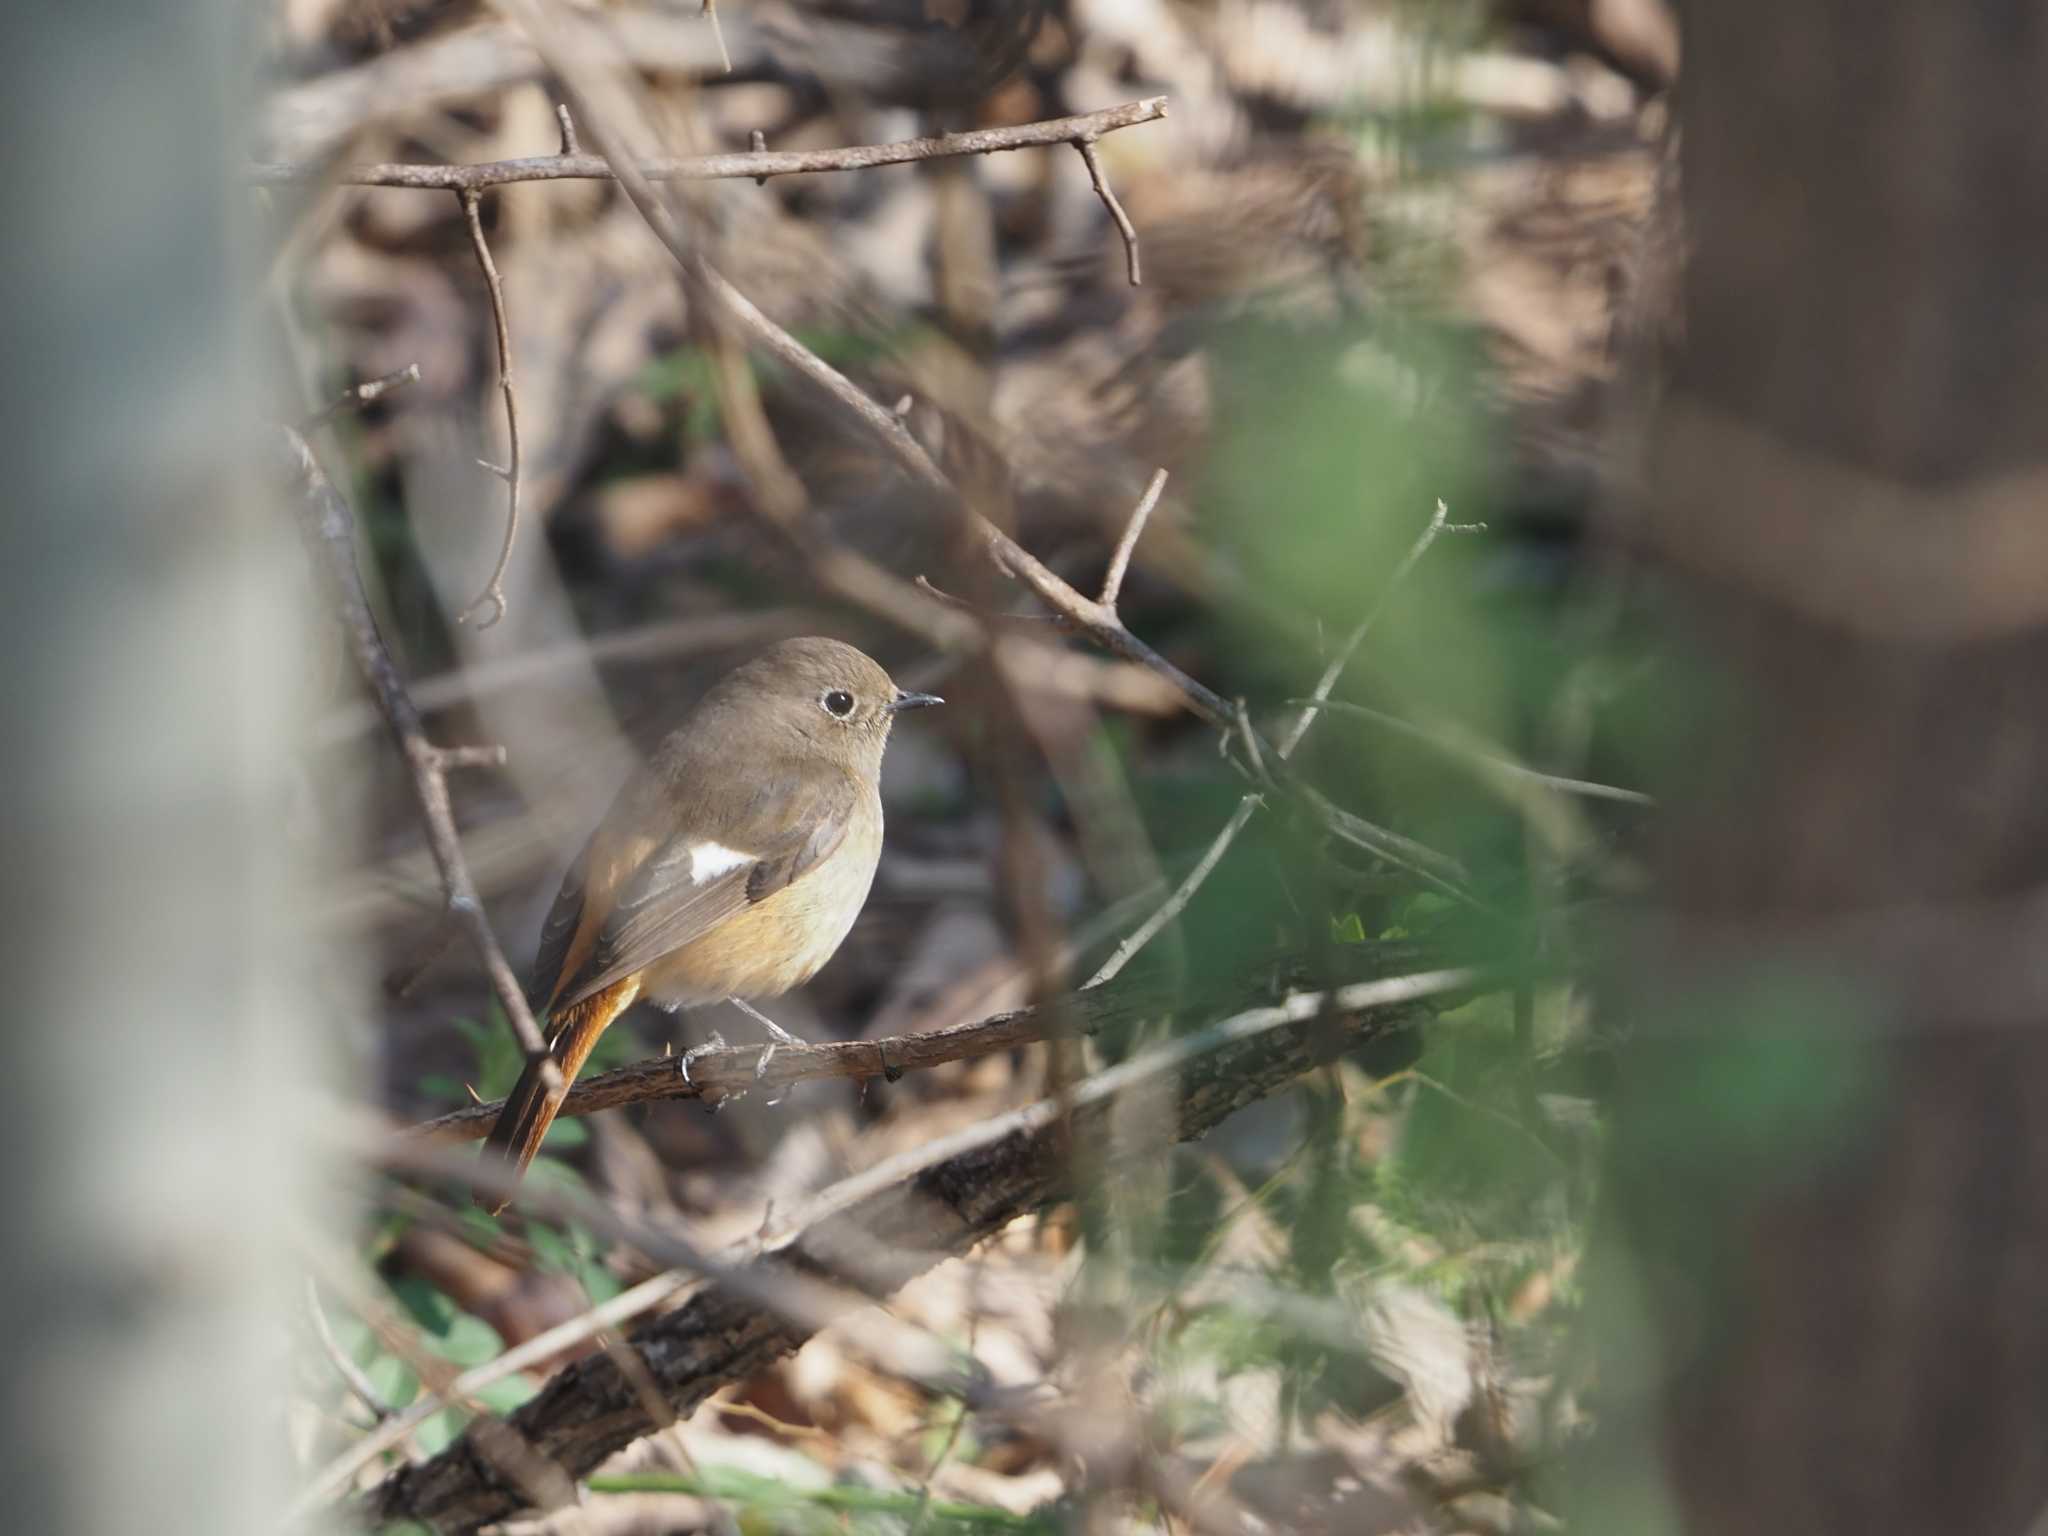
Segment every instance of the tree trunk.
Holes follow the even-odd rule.
[[[282,1506],[287,1297],[276,1239],[286,1210],[303,1212],[295,1100],[313,1085],[295,1058],[308,993],[292,977],[285,867],[283,676],[298,630],[287,523],[242,493],[238,437],[255,419],[234,343],[257,291],[229,237],[250,202],[233,186],[229,96],[237,8],[214,0],[49,0],[12,8],[0,66],[0,210],[0,464],[6,465],[0,543],[0,785],[5,785],[0,1050],[0,1361],[0,1481],[11,1531],[272,1532]]]
[[[1603,1272],[1594,1314],[1609,1330],[1605,1457],[1589,1528],[1653,1530],[1660,1514],[1697,1533],[1931,1531],[2019,1536],[2048,1509],[2048,977],[2048,532],[2048,11],[2034,5],[1893,0],[1721,0],[1685,7],[1682,182],[1690,258],[1683,285],[1685,345],[1651,438],[1649,513],[1630,533],[1665,572],[1688,646],[1718,681],[1689,695],[1697,738],[1661,868],[1670,920],[1639,946],[1613,1012],[1634,1032],[1616,1103],[1608,1234],[1625,1258]]]

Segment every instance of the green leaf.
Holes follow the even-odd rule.
[[[496,1358],[504,1349],[503,1342],[497,1331],[482,1319],[468,1313],[460,1313],[455,1316],[446,1332],[433,1342],[437,1352],[454,1363],[467,1367],[479,1365]]]
[[[575,1271],[592,1305],[600,1305],[618,1296],[624,1289],[622,1282],[608,1269],[596,1261],[586,1260],[579,1263]]]
[[[537,1394],[538,1386],[523,1374],[509,1377],[490,1383],[473,1394],[484,1406],[499,1414],[510,1413]]]
[[[543,1139],[543,1146],[555,1151],[568,1151],[586,1145],[589,1140],[589,1130],[580,1118],[564,1117],[555,1120]]]
[[[458,1409],[448,1407],[442,1409],[423,1422],[415,1433],[416,1442],[423,1453],[429,1456],[437,1455],[457,1439],[467,1422],[468,1416]]]
[[[1332,942],[1342,944],[1362,944],[1366,942],[1367,936],[1361,916],[1356,912],[1349,912],[1340,917],[1333,916],[1330,921]]]
[[[365,1376],[385,1402],[395,1407],[402,1407],[413,1400],[419,1389],[419,1380],[408,1365],[389,1354],[380,1354],[365,1365]]]

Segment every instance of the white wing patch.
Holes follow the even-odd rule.
[[[755,862],[755,855],[737,851],[714,841],[706,841],[690,845],[690,879],[693,884],[703,884],[738,867]]]

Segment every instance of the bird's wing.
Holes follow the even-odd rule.
[[[547,1010],[584,911],[590,862],[590,849],[586,846],[569,867],[544,922],[527,987],[527,1002],[537,1016]]]
[[[812,769],[726,776],[712,793],[695,796],[688,823],[655,847],[624,882],[585,959],[559,989],[552,1006],[566,1008],[701,937],[730,916],[777,893],[820,864],[842,845],[860,802],[861,788],[846,772]],[[720,828],[715,838],[705,828]]]

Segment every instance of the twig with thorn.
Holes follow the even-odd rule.
[[[497,561],[483,592],[458,618],[467,624],[489,606],[489,614],[478,622],[479,630],[496,624],[506,612],[503,582],[516,541],[520,520],[522,448],[514,383],[509,324],[502,284],[483,229],[480,209],[481,193],[473,188],[458,192],[473,248],[486,283],[494,321],[499,370],[499,382],[504,401],[508,436],[508,463],[502,467],[479,461],[503,479],[508,487],[507,523]],[[565,109],[563,120],[565,136],[574,133]]]
[[[374,402],[392,390],[419,381],[421,376],[419,365],[415,362],[400,370],[359,383],[343,391],[331,402],[305,419],[297,429],[302,433],[310,433],[345,410],[356,409]]]

